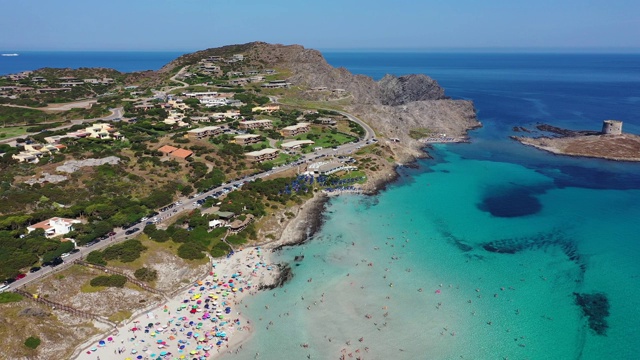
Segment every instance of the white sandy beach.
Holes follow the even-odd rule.
[[[179,294],[159,307],[121,324],[117,329],[105,335],[101,340],[83,344],[81,353],[76,358],[80,360],[135,359],[209,359],[219,357],[238,346],[250,336],[253,325],[242,317],[241,301],[244,296],[255,293],[261,284],[272,284],[278,275],[278,267],[269,263],[268,251],[257,246],[239,251],[227,258],[216,260],[210,273],[205,278],[195,281],[189,289]]]

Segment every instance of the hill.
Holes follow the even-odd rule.
[[[174,74],[184,66],[196,64],[200,60],[216,56],[225,58],[238,54],[243,54],[242,69],[261,68],[273,68],[286,75],[286,80],[292,84],[293,91],[273,92],[284,102],[307,102],[314,106],[322,106],[346,111],[360,117],[367,122],[382,136],[399,140],[391,145],[397,160],[403,162],[425,154],[420,150],[424,145],[415,134],[420,133],[426,137],[443,134],[450,138],[464,138],[468,130],[481,126],[476,117],[476,113],[472,102],[464,100],[453,100],[447,97],[444,90],[436,81],[425,75],[406,75],[398,77],[389,74],[377,82],[370,77],[362,75],[354,75],[344,68],[336,68],[328,64],[320,52],[313,49],[307,49],[300,45],[286,45],[254,42],[246,44],[226,46],[204,50],[181,56],[159,70],[157,74]],[[342,94],[341,98],[335,93]]]

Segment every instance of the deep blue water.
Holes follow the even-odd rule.
[[[640,133],[640,55],[590,54],[510,54],[324,53],[330,64],[379,79],[385,74],[424,73],[436,79],[451,97],[473,100],[484,127],[471,132],[471,143],[439,146],[432,150],[433,159],[419,161],[419,169],[401,169],[401,178],[377,197],[345,196],[330,202],[325,227],[306,246],[284,250],[277,256],[284,261],[292,261],[295,255],[305,253],[305,261],[294,268],[294,280],[282,288],[248,299],[246,312],[258,329],[236,359],[252,359],[259,350],[262,359],[288,358],[304,358],[310,352],[314,358],[336,358],[348,340],[352,348],[368,346],[374,358],[418,359],[496,358],[563,359],[636,359],[640,330],[637,306],[640,302],[640,244],[637,240],[640,232],[640,164],[556,156],[510,141],[513,126],[533,127],[539,122],[575,129],[599,130],[603,119],[623,120],[625,132]],[[156,69],[180,54],[158,53],[115,53],[72,56],[40,53],[37,61],[6,65],[19,58],[0,58],[0,74],[47,66],[61,67],[102,66],[125,71]],[[604,293],[610,302],[606,337],[590,331],[581,308],[576,303],[574,293]],[[365,313],[373,314],[371,321],[365,320]],[[309,351],[299,344],[310,343]]]
[[[25,52],[19,52],[19,56],[13,57],[8,57],[0,56],[0,75],[15,73],[27,70],[34,70],[45,67],[64,68],[97,67],[111,68],[123,72],[129,72],[149,70],[157,70],[170,61],[185,53],[186,52],[66,52],[44,51],[27,51]],[[13,53],[13,51],[0,51],[0,53]]]
[[[604,119],[615,119],[624,121],[623,131],[640,135],[640,54],[552,54],[376,53],[329,53],[323,54],[331,65],[345,67],[354,73],[368,75],[377,80],[388,73],[396,75],[423,73],[437,80],[446,89],[446,94],[454,98],[473,100],[484,127],[472,132],[473,146],[451,146],[450,149],[466,157],[524,164],[548,175],[553,174],[558,186],[627,189],[640,187],[639,167],[634,164],[597,160],[584,161],[550,155],[521,145],[509,139],[509,135],[522,135],[512,131],[514,126],[523,126],[533,130],[538,122],[578,130],[599,130]]]
[[[293,281],[283,287],[248,300],[246,313],[256,324],[257,332],[236,359],[252,359],[258,351],[261,359],[280,359],[285,350],[289,358],[337,358],[343,351],[368,358],[420,359],[606,359],[635,359],[640,341],[637,305],[640,301],[640,244],[637,240],[640,229],[640,164],[555,156],[509,140],[513,126],[534,127],[537,121],[574,129],[601,129],[602,119],[623,119],[625,132],[639,133],[640,55],[324,53],[330,64],[379,79],[385,74],[425,73],[439,81],[449,96],[473,100],[484,127],[471,133],[471,143],[437,146],[430,151],[434,159],[418,161],[418,169],[400,169],[401,178],[376,197],[344,196],[331,201],[322,230],[305,245],[284,250],[276,255],[279,260],[291,263],[296,255],[305,255],[304,262],[295,264]],[[603,294],[609,301],[579,306],[576,294]],[[605,315],[590,321],[587,315]],[[308,349],[298,346],[302,343],[310,344]]]

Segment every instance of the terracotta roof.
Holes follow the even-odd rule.
[[[165,145],[158,149],[158,151],[168,154],[176,151],[178,148],[169,145]]]
[[[185,149],[178,149],[174,151],[169,155],[185,159],[190,156],[193,155],[193,152]]]

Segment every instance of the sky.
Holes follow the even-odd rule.
[[[640,0],[396,0],[223,0],[0,0],[2,19],[0,23],[0,49],[4,51],[48,50],[96,50],[191,51],[224,45],[259,41],[287,44],[298,44],[322,50],[431,50],[435,49],[482,50],[632,51],[640,51]]]

